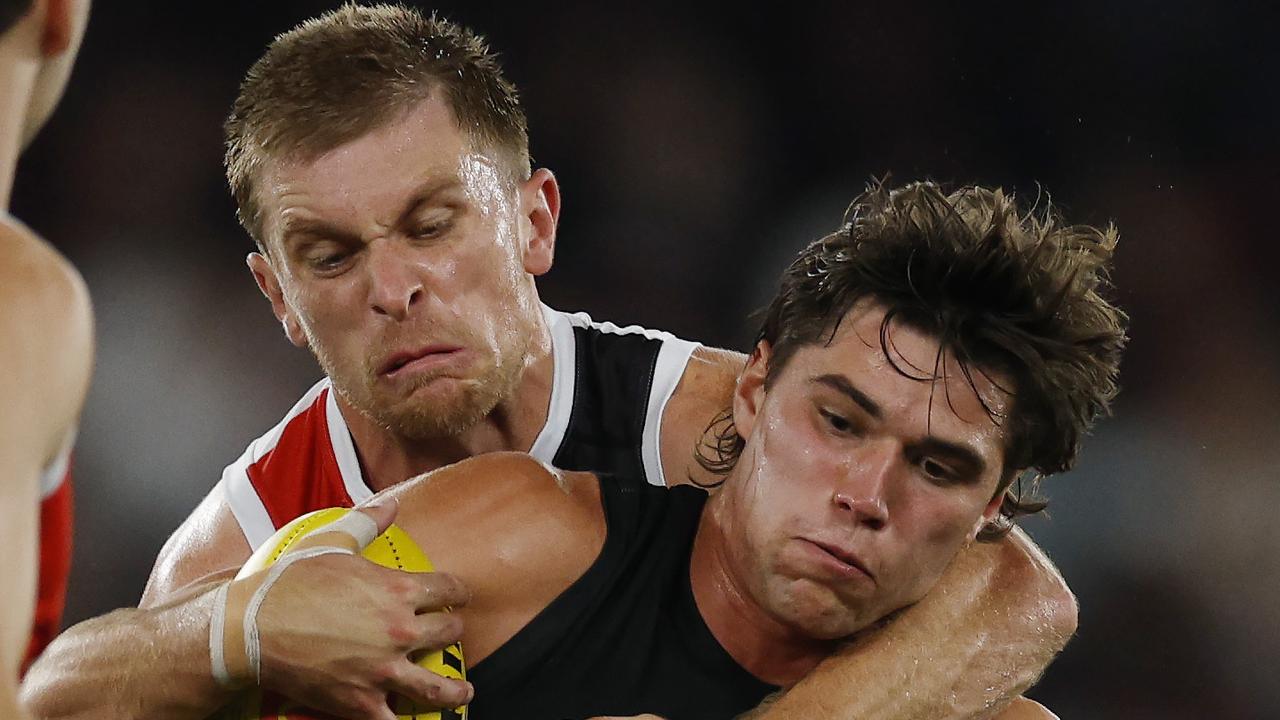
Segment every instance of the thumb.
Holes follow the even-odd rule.
[[[367,516],[374,521],[377,527],[377,534],[379,535],[385,532],[393,522],[398,512],[398,501],[393,497],[386,497],[377,499],[366,505],[359,506],[354,510]]]

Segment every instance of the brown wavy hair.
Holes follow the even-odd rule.
[[[437,91],[443,93],[457,124],[476,150],[495,151],[510,181],[526,180],[531,173],[526,118],[514,86],[505,79],[497,59],[481,36],[455,23],[399,5],[359,5],[348,3],[279,35],[246,75],[224,129],[226,137],[225,173],[238,206],[238,219],[265,253],[266,246],[255,188],[256,177],[267,158],[308,161],[387,124]]]
[[[1126,338],[1127,315],[1108,300],[1109,264],[1119,236],[1112,224],[1104,228],[1067,224],[1047,199],[1024,213],[1011,193],[972,185],[948,193],[932,182],[916,182],[893,190],[875,181],[849,207],[839,230],[808,245],[782,275],[779,290],[765,312],[756,341],[767,341],[773,350],[765,381],[768,387],[799,347],[832,341],[842,319],[861,300],[870,298],[887,309],[880,330],[881,349],[900,374],[934,382],[938,373],[900,367],[889,351],[889,324],[898,321],[939,338],[938,360],[950,351],[975,394],[973,373],[1007,372],[1015,387],[998,387],[1015,398],[1007,417],[981,402],[993,421],[1006,427],[1006,463],[997,492],[1004,493],[1000,516],[979,535],[987,539],[1007,533],[1014,517],[1043,510],[1047,504],[1033,495],[1039,480],[1072,467],[1083,437],[1100,415],[1107,414],[1118,389],[1118,369]],[[726,410],[708,426],[696,456],[708,471],[727,475],[745,446]]]

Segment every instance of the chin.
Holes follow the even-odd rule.
[[[804,636],[819,640],[837,640],[845,638],[872,624],[878,617],[869,617],[868,608],[843,602],[831,589],[816,583],[802,580],[796,582],[772,604],[772,614],[785,624],[795,629]]]

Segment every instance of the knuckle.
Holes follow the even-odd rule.
[[[461,619],[457,616],[442,612],[423,616],[421,630],[417,638],[419,647],[435,649],[439,649],[455,641],[461,637],[463,626]]]
[[[427,592],[428,603],[436,607],[440,607],[465,604],[469,598],[469,590],[455,577],[446,573],[432,573],[424,577],[424,585]]]
[[[419,630],[412,622],[406,621],[393,622],[388,626],[387,633],[388,638],[393,646],[406,651],[413,648],[419,640]]]
[[[398,662],[387,662],[376,667],[374,671],[375,684],[380,687],[384,687],[397,684],[401,682],[403,678],[403,673]]]
[[[418,586],[412,577],[404,573],[396,573],[390,576],[386,584],[387,592],[398,600],[404,601],[415,597],[419,591]]]

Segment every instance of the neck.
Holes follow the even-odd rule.
[[[547,421],[554,368],[550,334],[543,320],[539,315],[535,337],[514,392],[474,425],[458,435],[425,439],[405,437],[382,426],[349,405],[338,395],[337,402],[351,433],[366,483],[376,492],[415,476],[484,453],[502,451],[528,451]]]
[[[693,547],[690,568],[692,589],[699,611],[715,638],[739,665],[764,682],[785,687],[795,684],[834,649],[834,643],[809,637],[781,621],[756,601],[732,559],[735,547],[741,554],[742,542],[729,536],[725,522],[724,493],[716,493],[708,502],[702,515]]]
[[[32,62],[24,62],[13,55],[12,48],[0,45],[0,209],[8,210],[14,177],[22,145],[24,129],[27,121],[27,112],[38,69]]]

